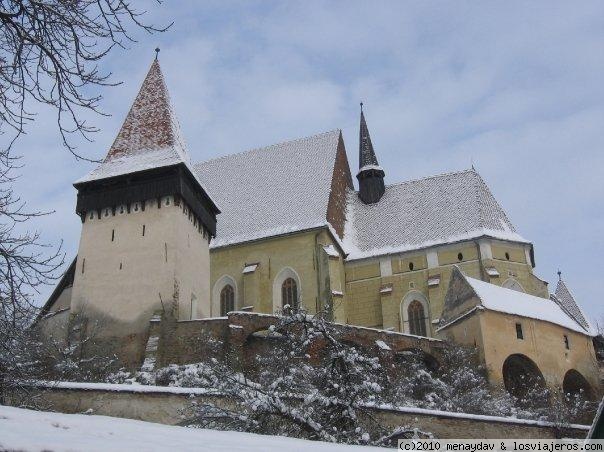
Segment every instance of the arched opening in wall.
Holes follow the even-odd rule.
[[[422,305],[419,301],[415,300],[409,304],[407,309],[408,313],[409,333],[414,335],[421,336],[426,336],[426,317],[424,309]]]
[[[536,364],[531,359],[524,355],[520,354],[512,354],[504,361],[502,370],[504,383],[506,390],[515,397],[521,399],[532,393],[537,393],[545,388],[545,380],[541,372]]]
[[[298,289],[296,281],[292,278],[288,278],[283,281],[281,286],[281,290],[282,308],[284,309],[287,307],[292,310],[297,311],[299,306],[298,299]]]
[[[410,334],[427,337],[430,333],[429,322],[430,321],[429,306],[427,298],[418,290],[411,290],[406,294],[401,303],[400,308],[401,331]]]
[[[502,285],[502,287],[520,292],[525,292],[524,288],[522,286],[519,282],[512,278],[508,278]]]
[[[222,289],[220,295],[220,314],[222,317],[226,316],[229,312],[234,311],[234,307],[235,305],[234,301],[235,293],[233,286],[227,283]]]
[[[402,350],[395,353],[395,357],[394,359],[396,364],[406,367],[420,366],[431,372],[437,372],[440,367],[439,361],[432,355],[420,349],[414,348],[410,348],[408,349]]]
[[[272,371],[271,367],[275,365],[284,365],[283,360],[287,362],[290,358],[288,353],[285,352],[286,344],[286,340],[281,334],[266,329],[262,329],[252,333],[248,336],[243,344],[243,364],[250,378],[254,379],[258,379],[263,371]],[[279,360],[274,358],[279,356]]]
[[[295,270],[290,267],[285,267],[278,272],[273,281],[272,295],[273,299],[273,313],[281,313],[284,307],[288,305],[290,309],[297,310],[302,304],[303,298],[301,280]]]
[[[229,311],[233,311],[237,309],[238,301],[238,288],[235,279],[229,275],[222,275],[215,283],[212,289],[211,304],[211,309],[210,313],[211,317],[218,316],[224,317]],[[227,288],[228,285],[231,288]]]
[[[595,400],[594,392],[591,386],[581,373],[574,369],[570,369],[564,376],[562,388],[567,399],[571,402],[578,399],[582,399],[591,401]]]

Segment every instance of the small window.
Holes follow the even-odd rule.
[[[516,323],[516,331],[517,339],[523,340],[523,333],[522,324],[520,323]]]
[[[460,251],[460,254],[459,252],[457,256],[458,260],[458,261],[462,261],[463,259],[463,255]]]
[[[292,278],[287,278],[282,285],[282,305],[283,307],[287,306],[291,309],[295,311],[298,309],[298,294],[296,281]]]
[[[564,339],[565,347],[567,350],[571,350],[570,349],[569,339],[567,335],[564,335]]]
[[[419,301],[415,300],[409,304],[407,312],[408,316],[409,328],[409,333],[414,335],[421,336],[426,336],[426,319],[425,312],[422,305]]]
[[[228,312],[234,311],[234,289],[230,284],[226,284],[221,291],[220,296],[220,302],[221,316],[223,317],[227,316]]]
[[[409,270],[412,271],[414,270],[414,266],[413,262],[410,262],[409,265]]]
[[[81,273],[84,274],[85,270],[85,258],[83,258],[82,263]]]
[[[113,228],[112,232],[111,241],[113,242],[115,238],[115,231]]]
[[[145,236],[146,227],[144,224],[142,227],[142,236]]]
[[[508,260],[510,260],[510,256],[509,252],[506,252],[505,255],[506,260],[510,261]]]
[[[409,282],[409,287],[410,289],[414,289],[415,287],[415,286],[414,282]]]

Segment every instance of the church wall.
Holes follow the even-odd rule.
[[[483,334],[480,315],[482,314],[482,310],[461,318],[456,322],[437,332],[436,336],[441,339],[463,346],[472,347],[476,347],[479,358],[483,363],[485,362]]]
[[[50,311],[55,312],[67,308],[71,307],[72,286],[70,286],[65,288],[57,298],[51,307]]]
[[[486,279],[495,284],[502,285],[508,278],[512,278],[520,283],[526,292],[537,296],[548,297],[547,285],[533,275],[531,265],[527,261],[526,245],[486,240],[482,247],[474,241],[441,246],[424,250],[345,263],[345,273],[347,301],[347,322],[364,326],[379,327],[396,331],[405,331],[404,322],[401,313],[401,303],[407,294],[415,290],[427,299],[430,319],[427,330],[434,336],[434,328],[442,313],[446,293],[454,266],[459,266],[466,275],[479,279]],[[500,277],[489,277],[483,269],[487,267],[495,267],[500,273]],[[428,285],[428,279],[437,280],[437,284]],[[428,257],[429,254],[435,255],[430,265]],[[506,256],[506,251],[510,257],[509,261]],[[409,264],[413,264],[412,271]]]
[[[507,261],[514,262],[522,264],[530,264],[530,262],[527,262],[525,250],[525,245],[521,245],[504,242],[493,241],[491,244],[492,255],[493,259],[503,261]],[[505,255],[508,254],[509,258]]]
[[[252,306],[254,312],[267,313],[273,313],[273,284],[277,275],[284,269],[291,269],[298,275],[300,284],[298,288],[301,301],[312,313],[316,310],[318,292],[316,268],[315,243],[318,231],[312,231],[271,238],[266,240],[235,245],[223,248],[214,249],[210,250],[211,269],[212,305],[209,316],[216,317],[220,315],[219,285],[223,282],[225,276],[232,278],[237,286],[236,291],[235,309]],[[243,270],[246,264],[259,264],[252,276],[246,275],[244,283]],[[251,293],[244,287],[250,280],[257,286]],[[245,298],[245,293],[254,299]]]
[[[577,370],[588,380],[595,391],[599,393],[599,385],[596,359],[592,341],[590,337],[567,329],[551,323],[492,311],[483,311],[479,314],[483,336],[483,351],[491,382],[498,384],[503,384],[503,364],[507,357],[516,353],[523,354],[536,363],[550,387],[560,387],[567,371],[571,369]],[[521,323],[524,339],[518,339],[516,335],[516,323]],[[565,349],[564,335],[568,335],[570,350]]]
[[[470,242],[471,243],[462,243],[451,246],[443,247],[438,249],[438,260],[440,265],[456,264],[459,263],[472,260],[477,260],[479,256],[477,248],[475,244]],[[462,259],[457,255],[462,254]]]
[[[136,363],[141,357],[149,319],[154,311],[163,308],[168,310],[178,307],[181,297],[187,301],[182,308],[184,315],[190,314],[190,292],[195,291],[201,301],[204,297],[203,272],[208,266],[207,239],[183,215],[182,206],[176,206],[172,197],[164,197],[160,209],[156,200],[147,201],[144,209],[131,207],[130,214],[117,208],[114,216],[109,208],[107,217],[103,209],[100,220],[97,214],[91,219],[89,213],[83,223],[75,274],[72,298],[72,314],[84,313],[86,318],[96,321],[95,335],[107,338],[107,346],[113,347],[131,363]],[[191,246],[191,251],[186,251]]]

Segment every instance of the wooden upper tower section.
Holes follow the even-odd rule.
[[[87,212],[115,206],[173,195],[181,198],[187,203],[209,233],[214,237],[216,230],[216,215],[221,212],[210,198],[192,168],[185,141],[182,136],[157,57],[153,62],[117,136],[105,158],[100,165],[86,176],[78,180],[74,185],[78,192],[78,198],[76,211],[83,221]]]

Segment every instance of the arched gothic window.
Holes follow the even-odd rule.
[[[228,312],[234,311],[234,289],[229,283],[222,288],[220,295],[220,302],[221,316],[226,316]]]
[[[298,310],[298,292],[297,285],[296,281],[292,278],[286,278],[282,284],[281,290],[282,296],[282,305],[283,307],[287,305],[294,310]]]
[[[423,306],[419,301],[415,300],[409,304],[408,309],[408,314],[409,330],[410,334],[421,336],[426,336],[426,318]]]

